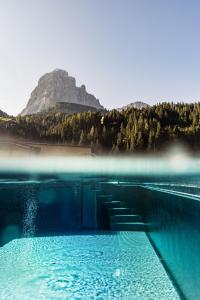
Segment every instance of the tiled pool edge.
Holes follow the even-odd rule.
[[[147,238],[148,238],[150,243],[160,262],[165,270],[166,273],[173,286],[177,293],[180,299],[181,300],[187,300],[184,295],[177,282],[173,275],[171,273],[167,265],[157,249],[152,239],[148,233],[149,232],[146,232]]]

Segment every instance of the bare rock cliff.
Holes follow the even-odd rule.
[[[104,109],[100,103],[98,99],[97,99],[86,91],[86,87],[83,85],[77,88],[75,79],[67,74],[69,73],[63,70],[57,69],[52,72],[46,74],[39,79],[37,87],[33,91],[26,107],[21,113],[21,115],[26,115],[41,112],[47,111],[53,107],[55,107],[56,103],[60,102],[64,103],[73,103],[93,107],[98,110]]]

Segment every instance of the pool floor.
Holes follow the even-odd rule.
[[[79,299],[83,300],[90,299],[107,300],[111,299],[134,300],[174,300],[179,299],[174,287],[161,263],[144,232],[120,232],[107,234],[102,233],[79,235],[73,235],[50,237],[29,238],[14,240],[0,248],[0,299],[30,300],[33,299],[68,299],[72,300]]]

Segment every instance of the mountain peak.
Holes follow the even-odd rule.
[[[1,110],[0,111],[0,117],[4,117],[8,116],[6,113]]]
[[[141,101],[137,101],[133,102],[129,104],[118,109],[120,111],[125,110],[129,108],[133,108],[140,109],[149,107],[150,105]]]
[[[30,98],[26,107],[22,112],[21,115],[32,114],[47,111],[53,107],[55,107],[56,103],[60,102],[65,103],[70,103],[83,105],[96,108],[97,109],[103,109],[103,107],[100,103],[98,99],[97,99],[92,95],[87,92],[85,85],[78,87],[76,85],[76,78],[69,76],[67,71],[60,69],[56,69],[51,72],[45,74],[39,79],[38,84],[31,94]]]
[[[66,72],[66,73],[68,72],[62,69],[57,68],[52,71],[53,72]]]

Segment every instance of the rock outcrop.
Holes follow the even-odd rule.
[[[56,103],[71,103],[78,104],[86,106],[93,107],[98,110],[104,109],[100,103],[98,99],[97,99],[86,91],[86,87],[83,85],[77,88],[75,79],[67,74],[69,73],[63,70],[57,69],[52,72],[46,74],[39,79],[37,87],[33,91],[26,107],[21,113],[21,115],[35,114],[35,113],[48,111],[52,108],[56,106]]]
[[[58,102],[54,105],[56,106],[51,107],[48,112],[59,112],[67,114],[71,114],[85,112],[87,111],[96,112],[98,109],[94,107],[80,104],[74,103]]]
[[[1,110],[0,111],[0,117],[4,117],[8,116],[6,113]]]
[[[140,109],[150,107],[148,106],[151,106],[146,103],[140,101],[136,101],[136,102],[131,103],[127,105],[117,109],[119,111],[125,110],[129,108],[133,108]]]

